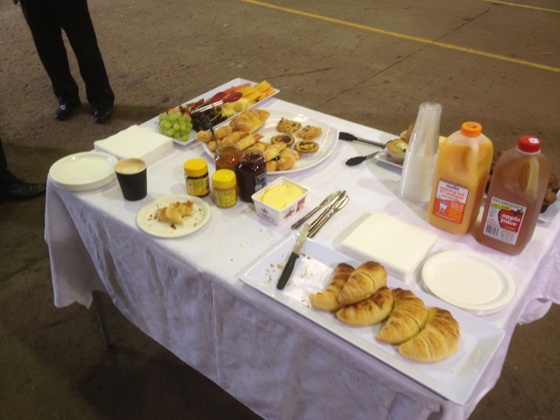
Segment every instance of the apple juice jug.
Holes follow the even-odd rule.
[[[427,215],[430,223],[443,230],[453,233],[460,234],[468,232],[477,220],[488,177],[493,156],[493,144],[482,132],[482,126],[475,122],[464,122],[460,130],[450,135],[439,151],[434,172],[434,176]]]
[[[538,138],[531,136],[524,136],[519,139],[517,147],[510,149],[500,156],[494,167],[481,224],[478,232],[477,239],[480,243],[512,255],[520,254],[533,235],[540,212],[551,171],[550,161],[541,152],[541,142]]]

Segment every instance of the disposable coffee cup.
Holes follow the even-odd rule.
[[[114,167],[116,175],[124,197],[126,200],[135,201],[145,198],[147,194],[147,169],[145,161],[135,158],[127,158],[118,161]]]

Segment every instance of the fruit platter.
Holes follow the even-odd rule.
[[[166,110],[141,125],[141,126],[161,133],[173,139],[174,143],[181,145],[186,145],[196,139],[196,134],[198,130],[213,128],[225,123],[241,112],[279,93],[267,80],[257,83],[240,78],[236,78],[201,95],[183,104]]]

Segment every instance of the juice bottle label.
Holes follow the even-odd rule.
[[[434,203],[432,211],[434,215],[443,219],[456,223],[461,224],[465,213],[465,209],[469,193],[469,189],[459,185],[443,180],[439,180],[437,186]]]
[[[523,206],[493,197],[489,205],[487,219],[483,229],[483,233],[488,236],[508,244],[515,245],[519,234],[520,230],[527,208]]]

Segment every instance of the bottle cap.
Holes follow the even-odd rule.
[[[523,136],[519,139],[517,147],[520,151],[528,153],[536,153],[540,152],[541,147],[541,143],[540,139],[534,136]]]
[[[477,137],[481,134],[482,130],[482,128],[481,124],[474,122],[464,122],[461,127],[461,132],[464,136],[471,137]]]
[[[227,169],[219,169],[214,173],[212,177],[213,185],[215,188],[224,189],[234,187],[236,186],[236,176],[234,171]]]
[[[192,177],[198,177],[206,175],[208,172],[208,168],[207,164],[205,160],[201,158],[192,158],[194,159],[187,160],[184,164],[184,171],[187,176]]]

